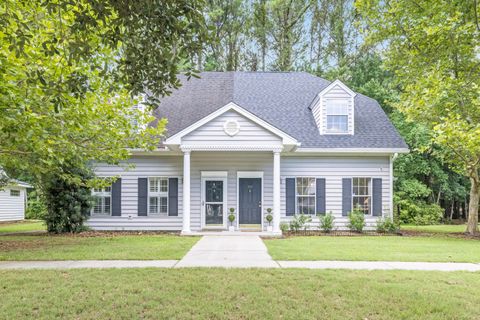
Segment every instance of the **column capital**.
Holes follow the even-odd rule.
[[[186,154],[190,154],[192,150],[189,148],[180,148],[183,153]]]
[[[280,154],[282,152],[283,148],[276,148],[272,150],[273,154]]]

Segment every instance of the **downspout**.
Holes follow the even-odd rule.
[[[389,173],[390,177],[390,217],[392,220],[393,221],[394,208],[393,197],[393,185],[394,181],[393,170],[393,164],[395,160],[398,157],[398,153],[394,153],[391,157],[390,155],[390,169]]]

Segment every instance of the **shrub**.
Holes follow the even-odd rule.
[[[397,203],[400,208],[399,217],[401,223],[410,224],[421,225],[438,224],[441,220],[443,216],[443,209],[436,204],[430,204],[420,201],[402,200]]]
[[[289,229],[289,225],[288,223],[284,223],[284,222],[280,224],[280,230],[283,232],[281,233],[286,233]]]
[[[44,195],[43,193],[44,202],[47,207],[47,214],[45,218],[48,232],[59,233],[72,232],[80,232],[87,229],[84,225],[91,208],[93,200],[90,187],[87,186],[87,182],[93,178],[93,174],[89,169],[75,167],[71,168],[64,168],[64,172],[69,175],[58,175],[45,177],[44,186]],[[75,180],[70,177],[75,175]]]
[[[355,209],[350,212],[348,216],[349,220],[349,222],[348,226],[351,231],[358,232],[362,232],[365,226],[366,226],[365,217],[364,213],[361,210]]]
[[[233,225],[233,223],[235,220],[235,216],[234,214],[230,214],[228,217],[228,219],[231,225]]]
[[[392,219],[386,218],[379,218],[377,221],[377,226],[376,228],[378,233],[396,233],[399,229],[398,225],[393,222]]]
[[[295,215],[291,221],[289,227],[290,227],[290,231],[297,232],[301,230],[305,231],[308,229],[308,225],[312,220],[311,216],[302,214],[298,214],[300,215]]]
[[[270,225],[273,220],[273,216],[271,214],[267,214],[265,218],[266,220],[269,224]]]
[[[44,220],[47,213],[47,208],[44,203],[42,199],[38,196],[36,191],[32,191],[29,195],[27,208],[25,214],[26,219],[29,219]]]
[[[328,233],[333,230],[334,226],[334,219],[335,219],[331,212],[330,213],[323,215],[321,215],[319,219],[320,219],[319,229],[320,229],[325,232]]]

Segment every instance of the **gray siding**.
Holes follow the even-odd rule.
[[[120,175],[122,179],[122,217],[106,217],[92,216],[89,221],[89,225],[98,229],[144,229],[181,230],[182,225],[183,195],[183,156],[135,156],[124,164],[135,164],[133,168],[126,169],[118,166],[97,164],[95,169],[98,176],[111,176]],[[389,157],[350,157],[346,156],[338,157],[328,156],[282,156],[281,160],[281,211],[282,221],[287,221],[291,218],[286,216],[285,189],[285,178],[290,177],[306,176],[320,178],[325,178],[326,196],[326,212],[332,212],[336,217],[337,226],[346,225],[346,217],[342,217],[342,178],[363,177],[382,178],[382,209],[385,215],[390,214],[390,192]],[[201,226],[201,171],[227,171],[227,208],[233,207],[237,208],[237,171],[263,171],[263,214],[266,208],[273,207],[273,154],[269,152],[197,152],[193,151],[191,155],[191,230],[199,230]],[[138,178],[156,176],[179,177],[178,216],[154,216],[137,217],[138,203]],[[373,225],[377,217],[368,217],[367,222]]]
[[[219,146],[232,146],[245,145],[268,146],[276,145],[281,146],[281,139],[277,136],[269,131],[241,115],[235,111],[231,110],[226,112],[182,138],[182,142],[186,145],[192,145],[201,146],[205,145],[210,146],[214,145]],[[240,130],[235,136],[230,136],[224,132],[224,123],[229,120],[236,120],[239,124]]]
[[[122,190],[121,195],[122,213],[121,217],[91,216],[88,223],[92,228],[107,230],[133,230],[137,229],[152,230],[181,230],[182,224],[182,206],[183,196],[182,189],[183,187],[181,178],[179,181],[179,215],[177,216],[157,216],[138,217],[138,178],[159,177],[181,177],[183,173],[183,160],[182,156],[177,156],[167,155],[165,156],[135,156],[118,166],[103,164],[95,164],[94,169],[98,176],[103,177],[120,176],[122,179]]]
[[[25,213],[25,204],[26,188],[22,187],[7,186],[7,187],[0,191],[0,221],[6,221],[23,220]],[[19,190],[21,195],[18,197],[10,197],[10,189]]]

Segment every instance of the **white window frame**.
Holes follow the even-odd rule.
[[[349,111],[350,106],[349,105],[349,101],[347,100],[336,100],[328,99],[327,101],[326,99],[325,116],[325,129],[327,134],[349,134],[350,130],[349,125],[350,120]],[[347,127],[345,131],[339,131],[333,130],[328,128],[328,120],[329,116],[346,116],[347,121],[346,122]],[[329,113],[329,107],[333,107],[331,106],[345,106],[346,110],[345,113],[336,112],[332,113]]]
[[[295,212],[298,214],[302,213],[297,209],[299,209],[298,204],[298,198],[301,197],[313,197],[314,201],[314,210],[313,214],[306,214],[304,215],[315,216],[317,215],[316,209],[317,207],[316,199],[317,197],[316,193],[317,187],[316,185],[317,181],[316,177],[308,176],[298,176],[300,177],[295,177]],[[314,181],[314,194],[312,195],[299,195],[298,192],[297,183],[298,179],[305,179],[303,178],[309,179],[313,179]]]
[[[148,208],[147,215],[158,216],[168,216],[169,208],[169,201],[168,197],[169,187],[169,177],[148,177]],[[157,198],[157,208],[156,212],[152,212],[151,207],[151,198]],[[158,180],[158,191],[151,191],[151,185],[153,180]],[[161,198],[166,198],[166,211],[164,212],[161,211]],[[166,181],[166,191],[161,191],[162,181]]]
[[[10,197],[21,197],[21,191],[17,189],[10,189]],[[19,193],[17,194],[12,194],[12,192]]]
[[[102,199],[101,208],[102,208],[101,212],[95,212],[96,202],[93,206],[91,210],[91,215],[94,216],[92,215],[104,216],[111,215],[112,209],[112,187],[110,186],[111,187],[101,188],[102,189],[96,188],[92,189],[92,195],[97,198],[101,198]],[[108,212],[105,211],[105,198],[110,198],[110,203]]]
[[[354,200],[355,198],[368,197],[369,201],[368,208],[368,213],[365,213],[365,210],[361,210],[364,211],[365,216],[372,216],[372,202],[373,198],[372,191],[372,182],[374,180],[370,177],[352,177],[352,188],[351,192],[352,196],[352,210],[355,210],[356,208],[354,204]],[[367,184],[368,190],[368,195],[355,195],[354,192],[354,188],[355,182],[354,184],[355,179],[366,179],[368,180]]]

